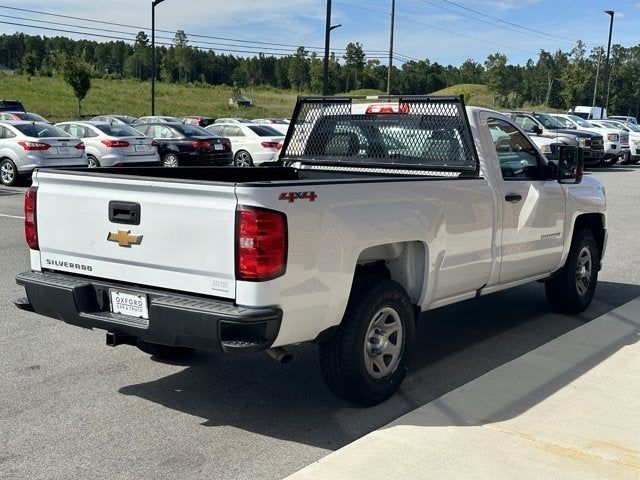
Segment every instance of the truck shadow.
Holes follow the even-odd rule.
[[[383,404],[370,408],[355,408],[332,396],[324,386],[318,365],[316,347],[312,345],[302,345],[291,348],[295,360],[286,365],[281,365],[260,354],[229,358],[202,353],[196,355],[185,369],[172,375],[149,382],[121,387],[119,393],[132,395],[203,419],[202,426],[226,425],[267,436],[327,449],[337,449],[415,409],[548,342],[639,296],[640,285],[600,282],[591,308],[576,317],[553,314],[545,301],[542,284],[531,284],[425,313],[418,326],[415,347],[409,373],[398,394]],[[614,344],[614,348],[604,349],[579,368],[573,368],[556,378],[552,386],[542,390],[505,413],[514,416],[571,382],[621,347]]]

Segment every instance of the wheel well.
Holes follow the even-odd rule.
[[[358,257],[355,275],[377,275],[394,280],[403,287],[414,305],[418,305],[422,296],[427,274],[426,269],[427,249],[423,242],[416,241],[409,241],[405,242],[398,242],[370,247],[364,250]]]
[[[574,239],[582,230],[587,229],[593,233],[598,249],[599,257],[602,258],[602,255],[604,246],[605,230],[604,226],[603,215],[598,213],[582,214],[576,218],[573,234]]]

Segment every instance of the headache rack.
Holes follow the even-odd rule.
[[[279,159],[280,164],[302,168],[325,169],[357,169],[361,171],[402,172],[409,174],[432,174],[442,176],[479,176],[479,161],[462,96],[361,96],[357,97],[298,97],[292,120]]]

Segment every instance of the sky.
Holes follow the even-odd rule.
[[[467,59],[483,62],[493,52],[505,53],[512,64],[523,64],[530,58],[536,59],[540,49],[570,51],[578,39],[586,42],[587,50],[607,44],[610,17],[603,10],[615,10],[613,42],[627,47],[640,44],[640,0],[396,0],[394,51],[394,66],[408,60],[428,59],[443,64],[459,65]],[[170,43],[175,31],[180,28],[188,34],[191,45],[237,55],[252,56],[259,52],[282,55],[292,53],[299,44],[323,55],[327,0],[165,0],[156,9],[156,34],[158,43]],[[58,35],[102,41],[134,38],[137,31],[144,28],[150,34],[151,0],[110,0],[99,2],[87,0],[0,0],[0,33],[20,32],[50,36]],[[332,0],[332,25],[341,24],[331,33],[331,48],[340,58],[348,42],[361,42],[368,58],[379,58],[382,63],[388,63],[391,0]],[[110,22],[124,26],[86,21]]]

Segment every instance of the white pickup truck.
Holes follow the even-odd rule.
[[[129,344],[156,355],[180,354],[199,349],[229,353],[265,350],[282,361],[290,358],[282,347],[301,342],[317,342],[322,374],[331,392],[360,405],[374,405],[394,395],[405,375],[419,313],[533,281],[544,281],[549,304],[559,312],[581,313],[592,300],[606,244],[605,190],[595,178],[582,176],[582,163],[576,147],[560,146],[557,163],[548,161],[510,118],[489,109],[465,107],[461,97],[385,97],[356,110],[357,98],[299,98],[278,164],[256,168],[136,168],[37,170],[25,198],[25,234],[30,250],[31,270],[16,276],[27,296],[16,301],[17,306],[79,327],[106,329],[108,345]]]

